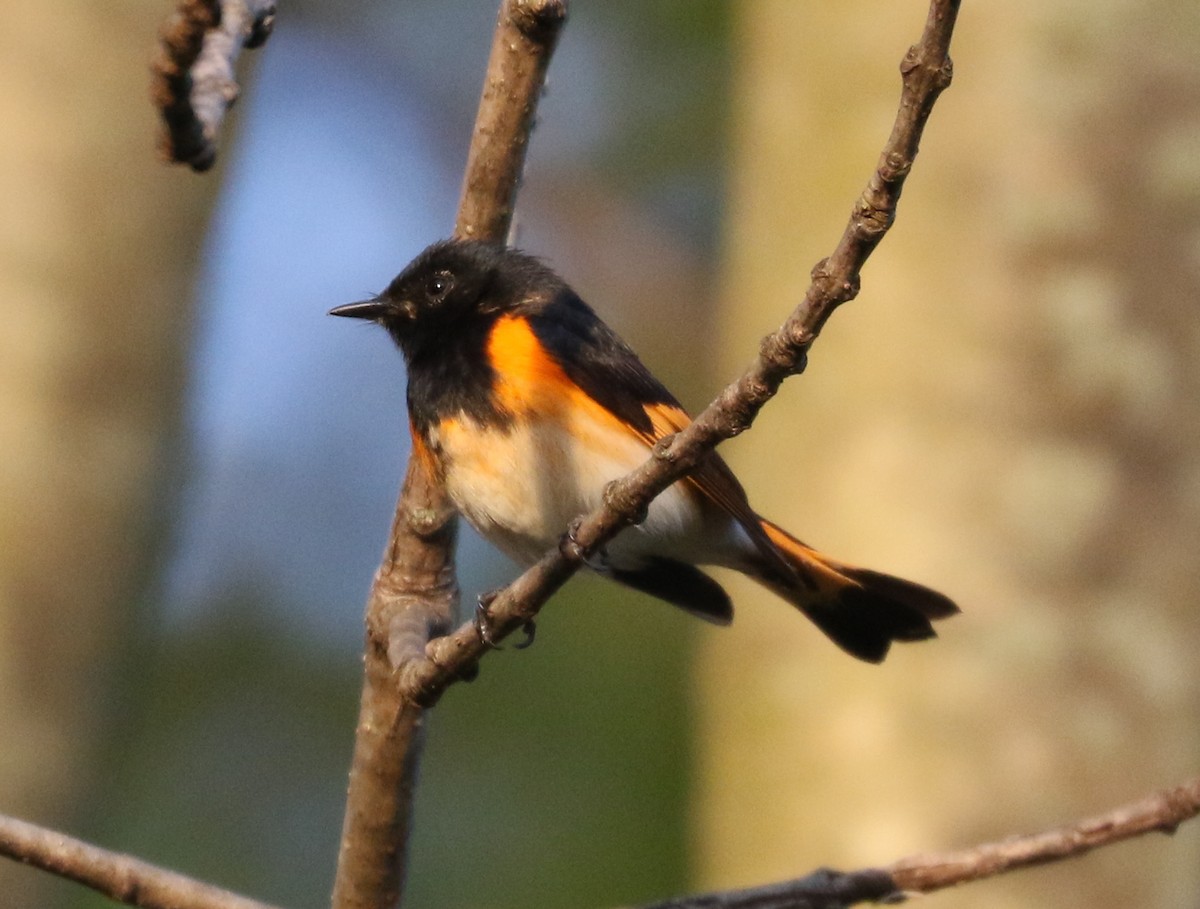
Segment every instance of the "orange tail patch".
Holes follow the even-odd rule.
[[[836,562],[807,546],[770,521],[763,519],[761,525],[770,540],[793,570],[796,577],[786,580],[764,576],[758,580],[798,608],[841,648],[861,659],[876,663],[884,659],[893,641],[915,641],[936,637],[931,621],[954,615],[960,610],[949,598],[924,586],[885,574]]]

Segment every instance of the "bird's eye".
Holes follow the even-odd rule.
[[[453,284],[453,278],[448,272],[439,272],[427,278],[425,290],[429,298],[433,300],[440,300],[448,293]]]

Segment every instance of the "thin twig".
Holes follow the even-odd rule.
[[[780,329],[763,339],[758,360],[710,404],[686,430],[660,441],[647,463],[606,489],[603,506],[577,523],[557,550],[547,553],[492,601],[488,609],[494,638],[501,638],[532,620],[545,601],[616,534],[642,518],[652,498],[696,466],[717,443],[743,432],[786,377],[803,371],[807,351],[835,308],[858,295],[861,268],[893,222],[901,190],[915,158],[922,132],[936,98],[950,84],[952,68],[948,52],[960,0],[932,0],[921,40],[909,50],[901,64],[903,83],[900,103],[893,129],[867,186],[854,207],[844,234],[831,255],[817,264],[805,298]],[[429,644],[427,662],[414,664],[402,680],[409,696],[425,704],[433,701],[489,650],[471,622]]]
[[[819,869],[805,877],[753,888],[688,895],[645,905],[638,909],[842,909],[862,902],[903,901],[903,895],[898,892],[894,882],[886,872],[878,869],[869,869],[853,872],[841,872],[830,869]]]
[[[1163,790],[1103,814],[1040,833],[1013,837],[955,852],[919,854],[901,860],[885,868],[865,869],[846,873],[822,869],[802,878],[760,887],[687,896],[647,905],[640,909],[838,909],[866,902],[902,903],[908,894],[927,893],[1033,866],[1079,857],[1093,850],[1151,832],[1173,833],[1180,824],[1200,815],[1200,776],[1173,788]]]
[[[397,903],[402,892],[414,781],[419,760],[424,709],[437,698],[404,698],[404,682],[414,665],[424,665],[426,643],[449,629],[458,596],[453,561],[456,522],[452,506],[422,460],[411,459],[386,549],[367,604],[364,684],[333,901],[334,909],[384,909]],[[506,0],[501,5],[465,175],[455,233],[503,242],[511,222],[512,210],[545,73],[566,14],[565,0]],[[464,663],[457,671],[466,676],[472,667]]]
[[[240,94],[233,69],[242,47],[259,47],[270,34],[276,11],[276,0],[181,0],[175,12],[162,29],[159,52],[152,64],[152,99],[163,119],[164,128],[159,143],[161,154],[171,162],[186,163],[199,173],[209,169],[216,160],[216,140],[225,115]]]
[[[4,815],[0,815],[0,853],[32,866],[85,885],[117,901],[144,909],[276,909],[268,904],[256,901],[126,855],[97,847],[64,834]]]
[[[915,855],[898,861],[887,869],[900,891],[926,893],[1032,866],[1084,855],[1097,848],[1153,832],[1172,834],[1181,823],[1200,815],[1200,776],[1178,786],[1160,791],[1097,816],[1037,834],[1019,836],[957,852]]]

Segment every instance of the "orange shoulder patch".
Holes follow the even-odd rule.
[[[565,399],[581,393],[541,343],[527,320],[521,317],[508,315],[497,320],[487,344],[487,356],[498,378],[495,389],[499,404],[511,413],[518,415],[545,409],[548,402],[556,398]]]

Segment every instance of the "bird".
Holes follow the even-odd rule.
[[[378,296],[330,309],[330,315],[365,320],[386,328],[405,359],[412,452],[443,485],[459,513],[487,540],[524,567],[557,545],[573,521],[601,505],[605,486],[645,463],[657,441],[688,426],[692,418],[624,341],[543,259],[503,244],[452,238],[426,247]],[[866,662],[881,663],[893,643],[934,638],[932,622],[960,611],[951,599],[923,585],[838,561],[813,549],[754,510],[733,471],[715,451],[651,502],[642,520],[610,541],[588,567],[613,581],[666,602],[719,626],[732,622],[734,605],[723,586],[700,567],[724,567],[744,574],[792,604],[844,651]]]

